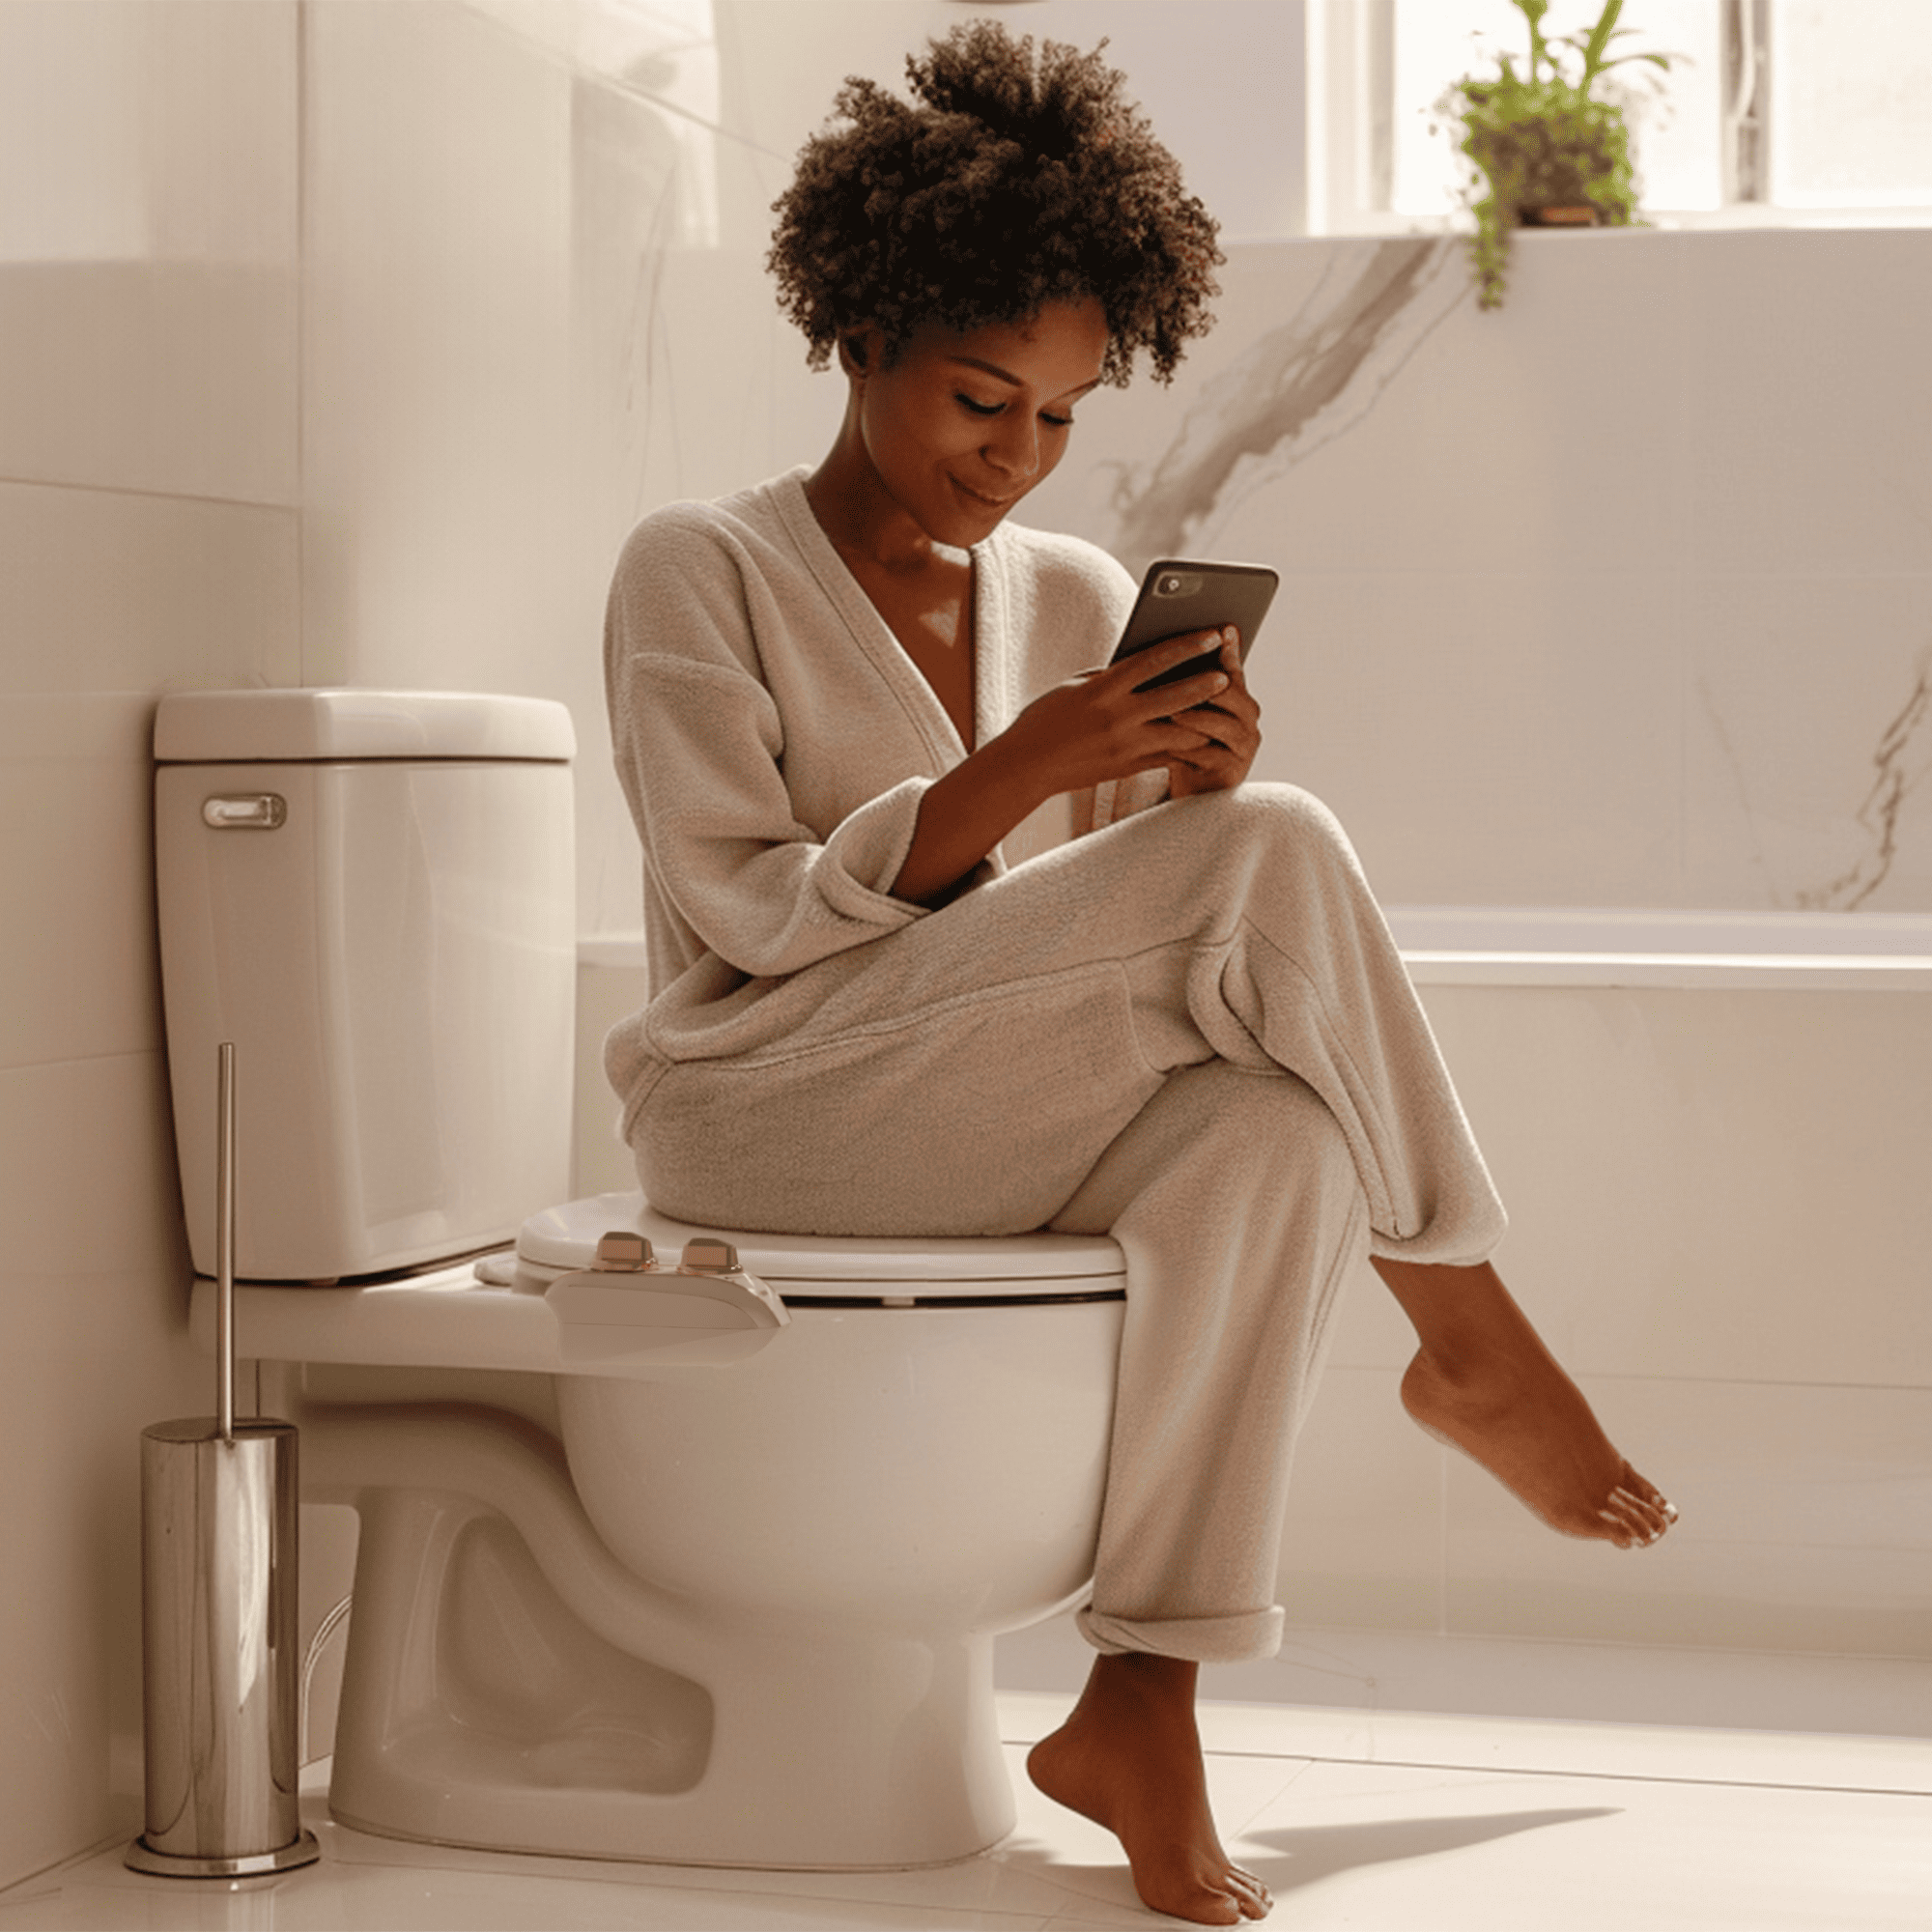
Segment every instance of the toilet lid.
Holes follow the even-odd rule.
[[[645,1235],[660,1262],[675,1262],[687,1240],[701,1235],[721,1236],[735,1245],[743,1270],[772,1285],[787,1301],[810,1299],[1030,1300],[1121,1293],[1124,1286],[1124,1260],[1111,1236],[1037,1233],[975,1238],[866,1238],[745,1232],[675,1221],[650,1208],[639,1191],[600,1194],[545,1209],[525,1222],[517,1242],[520,1263],[536,1273],[588,1268],[602,1236],[616,1229]]]

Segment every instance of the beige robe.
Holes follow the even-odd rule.
[[[670,1215],[724,1227],[872,1236],[971,1236],[1049,1226],[1114,1233],[1128,1256],[1128,1309],[1094,1597],[1082,1624],[1095,1644],[1209,1660],[1268,1654],[1280,1640],[1272,1598],[1283,1485],[1337,1288],[1369,1249],[1452,1263],[1481,1260],[1502,1232],[1502,1214],[1392,942],[1341,829],[1317,800],[1280,784],[1161,803],[1164,781],[1141,779],[1070,801],[1071,841],[1012,866],[995,853],[966,894],[931,912],[892,897],[924,788],[967,753],[943,707],[816,525],[797,471],[712,505],[671,505],[638,526],[616,568],[607,631],[607,677],[617,769],[641,835],[653,1000],[610,1035],[605,1058],[646,1193]],[[1045,688],[1104,661],[1133,595],[1126,573],[1093,546],[1007,525],[975,550],[977,738],[983,744]]]

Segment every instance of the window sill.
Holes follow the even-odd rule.
[[[1860,209],[1774,208],[1751,203],[1719,210],[1644,210],[1639,224],[1624,229],[1523,231],[1518,233],[1605,234],[1720,232],[1793,229],[1835,229],[1842,230],[1932,228],[1932,207]],[[1323,228],[1314,239],[1417,237],[1468,235],[1473,225],[1469,214],[1421,216],[1382,212],[1360,213]]]

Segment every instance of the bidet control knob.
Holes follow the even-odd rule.
[[[692,1273],[736,1273],[739,1268],[739,1260],[734,1245],[719,1237],[702,1236],[690,1239],[684,1247],[680,1264],[681,1271]]]
[[[600,1237],[592,1264],[593,1272],[644,1272],[654,1265],[654,1256],[650,1241],[642,1235],[629,1231],[611,1230]]]

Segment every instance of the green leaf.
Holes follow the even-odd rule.
[[[1587,90],[1591,82],[1604,66],[1605,51],[1615,28],[1615,24],[1624,0],[1607,0],[1604,10],[1595,25],[1583,49],[1584,69],[1581,85]]]

